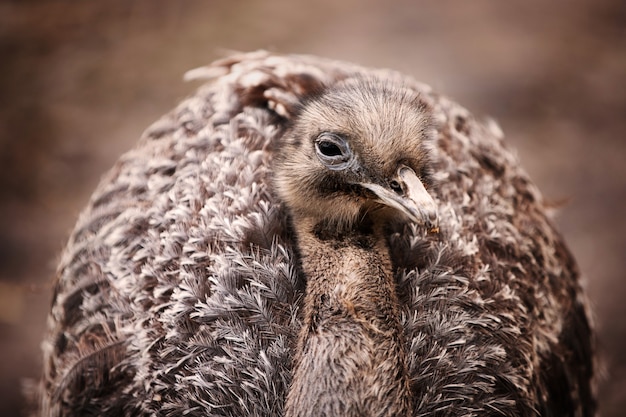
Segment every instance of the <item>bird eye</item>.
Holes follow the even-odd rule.
[[[339,147],[335,144],[329,141],[322,141],[317,143],[317,147],[320,153],[327,157],[339,156],[341,155],[341,151]]]
[[[324,132],[318,136],[315,142],[316,153],[320,161],[328,168],[332,170],[341,170],[347,168],[353,159],[353,154],[346,139],[336,134]]]

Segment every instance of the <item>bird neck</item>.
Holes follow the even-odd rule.
[[[307,282],[304,306],[304,323],[299,335],[293,378],[286,405],[286,417],[331,415],[352,416],[396,416],[409,415],[410,397],[405,348],[399,316],[399,310],[389,253],[383,234],[370,227],[333,233],[323,226],[307,219],[295,222],[303,269]]]

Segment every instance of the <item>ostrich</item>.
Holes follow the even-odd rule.
[[[592,333],[575,262],[547,215],[543,198],[503,142],[502,133],[493,122],[479,123],[467,110],[402,74],[307,56],[284,56],[261,51],[234,55],[188,74],[190,78],[211,80],[145,132],[136,148],[123,155],[101,182],[80,216],[61,259],[44,344],[44,374],[38,390],[40,416],[96,415],[231,416],[537,416],[592,416],[595,412]]]

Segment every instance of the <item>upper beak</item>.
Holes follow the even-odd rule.
[[[405,166],[401,166],[397,172],[395,181],[401,186],[397,191],[376,184],[368,183],[361,183],[362,186],[372,191],[378,198],[380,202],[403,213],[410,219],[418,224],[426,226],[429,231],[434,232],[438,232],[438,222],[437,205],[413,170]]]

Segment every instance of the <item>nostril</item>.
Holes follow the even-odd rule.
[[[403,193],[403,189],[401,183],[395,180],[391,180],[389,184],[390,188],[395,192],[400,195],[404,194]]]

